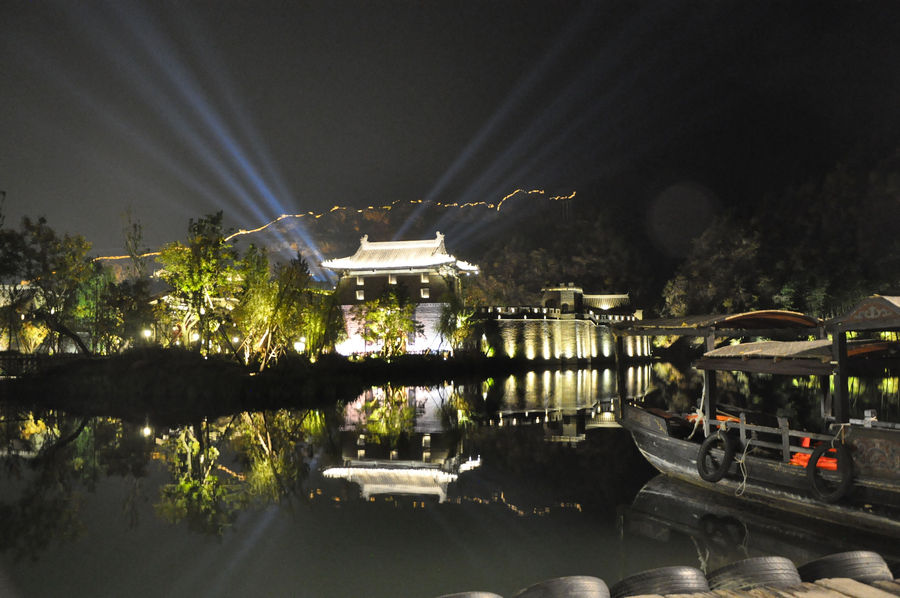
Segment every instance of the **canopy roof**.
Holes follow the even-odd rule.
[[[759,335],[780,331],[791,332],[794,336],[805,331],[813,332],[817,328],[822,326],[822,321],[817,318],[797,312],[782,310],[760,310],[729,315],[705,315],[674,318],[651,319],[625,323],[616,326],[618,333],[637,335],[661,335],[706,336],[714,332],[717,336],[738,336],[751,330]]]
[[[900,297],[893,296],[874,295],[863,300],[842,316],[830,320],[826,325],[831,331],[884,330],[900,329]]]
[[[374,242],[368,241],[368,235],[364,235],[356,252],[351,256],[323,261],[322,266],[335,271],[350,272],[394,271],[399,272],[414,270],[432,270],[447,267],[466,272],[478,272],[478,267],[449,255],[444,244],[444,235],[437,231],[435,239],[400,241]]]
[[[836,367],[833,351],[833,342],[829,339],[810,341],[765,341],[727,345],[707,352],[694,365],[697,369],[795,375],[831,375]],[[897,348],[896,344],[883,341],[864,341],[851,341],[847,345],[847,357],[854,358],[883,357],[894,353]]]

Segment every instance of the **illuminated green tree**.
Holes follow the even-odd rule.
[[[227,240],[222,225],[222,211],[196,220],[190,219],[187,242],[175,241],[162,249],[157,259],[162,266],[159,276],[173,288],[171,295],[170,312],[175,318],[181,341],[186,346],[193,344],[197,351],[209,352],[211,338],[228,319],[228,315],[239,286],[236,264],[238,260],[237,252]]]
[[[412,302],[402,301],[395,292],[389,292],[379,298],[354,306],[352,313],[353,317],[361,326],[361,335],[366,342],[383,344],[381,352],[388,359],[405,353],[408,337],[423,333],[423,326],[414,319],[415,306]]]
[[[447,284],[451,291],[444,296],[440,317],[438,323],[438,331],[441,335],[450,345],[451,351],[456,352],[463,348],[466,343],[472,341],[472,336],[475,323],[474,319],[475,311],[467,302],[463,293],[462,289],[454,289],[454,284]]]
[[[82,329],[87,331],[89,348],[95,353],[107,354],[117,352],[123,348],[126,341],[123,334],[124,315],[118,304],[115,279],[112,270],[95,261],[91,266],[90,276],[80,288],[78,294],[78,301],[75,308],[75,314]]]
[[[265,253],[251,247],[243,259],[241,268],[242,290],[239,302],[232,314],[236,329],[241,338],[240,351],[246,363],[258,363],[260,369],[296,347],[312,355],[318,355],[333,347],[344,327],[342,313],[331,292],[322,291],[312,287],[312,280],[307,263],[299,254],[288,263],[280,263],[271,268]]]
[[[22,346],[19,341],[27,322],[38,322],[50,332],[44,343],[50,351],[58,351],[62,348],[60,339],[67,338],[83,353],[91,352],[76,332],[79,293],[90,279],[92,272],[92,260],[88,255],[90,244],[81,236],[59,235],[41,218],[35,221],[25,217],[19,230],[3,229],[0,233],[0,280],[3,284],[4,313],[3,321],[9,346]]]
[[[300,323],[299,335],[304,341],[306,354],[317,357],[324,353],[332,351],[335,345],[346,337],[344,314],[334,292],[311,288],[308,292],[308,300],[304,306],[303,317]]]

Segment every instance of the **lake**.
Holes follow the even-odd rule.
[[[594,575],[612,584],[624,576],[658,566],[682,564],[711,569],[748,556],[784,555],[799,564],[825,554],[856,548],[877,549],[893,560],[897,538],[862,536],[747,506],[737,499],[692,488],[655,475],[624,430],[615,426],[609,415],[619,397],[614,371],[585,369],[539,371],[468,383],[423,387],[375,387],[330,409],[240,413],[179,428],[155,429],[147,422],[74,417],[61,413],[24,413],[6,406],[3,412],[3,452],[0,488],[0,596],[166,596],[432,597],[476,588],[508,596],[533,583],[560,575]],[[623,377],[625,399],[677,403],[690,400],[697,380],[658,363],[630,368]]]

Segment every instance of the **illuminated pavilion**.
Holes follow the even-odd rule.
[[[369,241],[367,234],[361,238],[359,247],[353,255],[324,261],[321,266],[332,270],[340,276],[335,292],[344,310],[348,339],[335,349],[342,354],[362,353],[376,351],[380,348],[364,342],[350,313],[353,306],[375,299],[392,290],[406,297],[415,304],[414,319],[424,326],[424,335],[408,339],[407,350],[411,352],[437,351],[450,349],[437,330],[444,295],[458,285],[460,276],[478,273],[478,267],[461,260],[448,253],[444,243],[444,236],[438,231],[433,239],[377,242]]]

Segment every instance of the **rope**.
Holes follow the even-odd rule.
[[[835,442],[838,438],[839,435],[841,443],[844,443],[845,437],[845,428],[851,424],[848,423],[839,423],[839,430],[835,434],[830,443],[830,447],[834,448]]]
[[[746,488],[746,484],[748,476],[748,472],[745,460],[747,454],[752,443],[752,439],[748,438],[745,444],[744,449],[740,458],[736,460],[740,467],[742,476],[742,480],[735,492],[735,496],[742,496]]]
[[[694,412],[696,416],[693,429],[689,436],[686,438],[689,440],[693,438],[697,431],[701,422],[703,421],[704,417],[703,410],[705,399],[705,394],[701,395],[701,400],[698,407],[696,408]]]
[[[710,552],[708,548],[704,551],[701,548],[697,540],[694,536],[690,536],[695,548],[699,562],[699,567],[705,574],[708,570],[709,566],[709,560]]]

